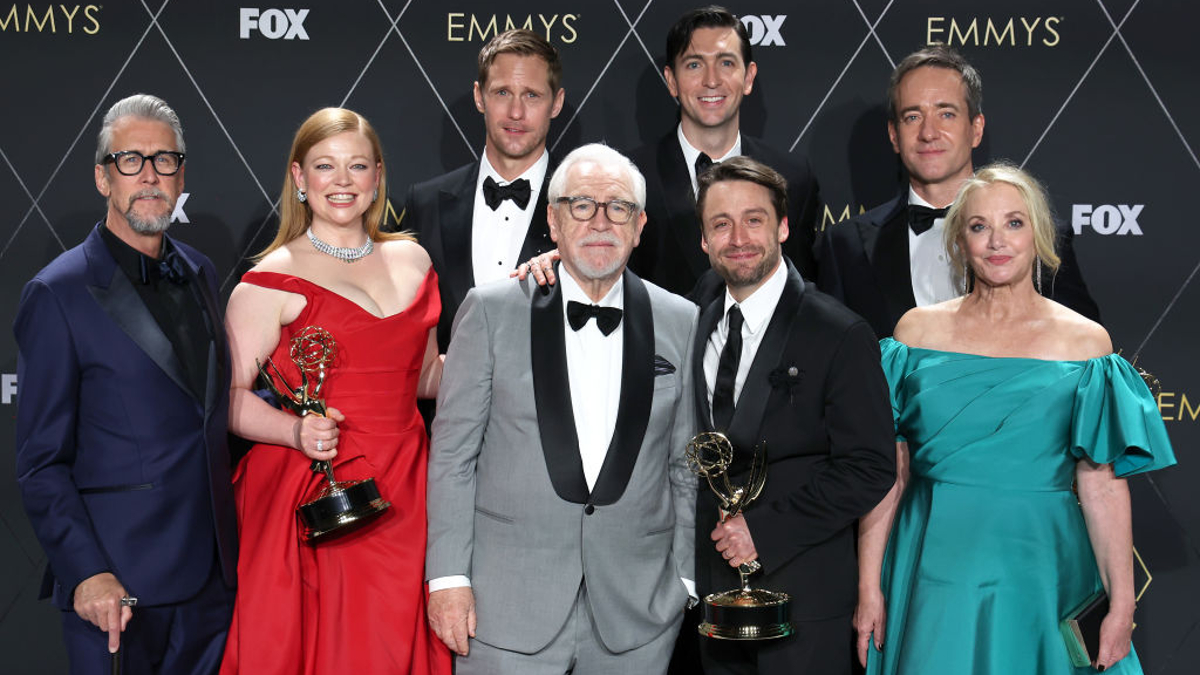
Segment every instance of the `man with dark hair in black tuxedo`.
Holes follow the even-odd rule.
[[[486,130],[485,148],[479,161],[409,188],[399,227],[415,232],[430,256],[439,278],[442,312],[438,327],[439,352],[447,352],[452,322],[467,292],[474,286],[508,277],[519,262],[554,248],[547,222],[546,184],[551,174],[546,142],[551,120],[561,112],[565,96],[561,86],[562,66],[557,49],[541,36],[524,28],[501,32],[485,44],[478,56],[478,79],[474,84],[474,101],[484,119]]]
[[[631,155],[648,180],[647,224],[639,247],[635,250],[629,266],[639,275],[673,292],[687,295],[710,264],[700,247],[699,227],[695,210],[696,171],[734,156],[750,156],[772,167],[787,178],[792,236],[783,251],[806,277],[815,273],[812,252],[818,208],[817,184],[805,157],[775,150],[762,141],[742,134],[739,125],[742,98],[751,93],[757,72],[747,31],[737,17],[722,7],[710,6],[688,11],[669,29],[663,73],[670,93],[679,101],[680,125],[656,143],[637,150]]]
[[[889,116],[888,135],[909,176],[909,185],[896,198],[872,210],[826,229],[817,245],[818,286],[869,321],[879,338],[890,336],[897,321],[909,309],[945,301],[963,294],[966,281],[957,276],[942,244],[944,216],[962,184],[973,174],[972,149],[980,144],[984,130],[981,75],[968,61],[944,44],[935,44],[910,54],[897,65],[891,77],[888,93]],[[1080,275],[1071,242],[1072,231],[1059,228],[1058,252],[1063,262],[1056,273],[1040,270],[1035,279],[1041,293],[1098,322],[1100,313]]]
[[[890,401],[874,333],[866,322],[801,278],[795,266],[781,255],[782,244],[790,237],[784,177],[752,158],[736,157],[713,167],[700,176],[697,207],[702,221],[703,247],[719,280],[702,299],[693,362],[698,421],[706,429],[724,432],[735,447],[729,474],[734,484],[745,484],[755,447],[766,451],[766,483],[759,497],[741,515],[719,521],[717,498],[705,487],[697,496],[696,577],[698,596],[739,586],[738,565],[756,560],[763,566],[753,580],[754,586],[790,594],[793,636],[767,641],[729,641],[701,638],[701,655],[707,675],[763,674],[849,675],[852,662],[852,615],[858,594],[854,524],[884,497],[896,478]]]

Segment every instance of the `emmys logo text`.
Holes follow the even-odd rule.
[[[1072,225],[1076,235],[1082,235],[1084,228],[1088,227],[1096,233],[1103,235],[1130,235],[1139,236],[1143,234],[1138,222],[1138,218],[1144,208],[1145,204],[1127,205],[1107,205],[1073,204],[1072,209]]]
[[[1169,422],[1176,421],[1183,422],[1187,421],[1196,422],[1200,414],[1200,401],[1193,405],[1184,392],[1168,392],[1164,391],[1159,393],[1157,397],[1158,407],[1163,420]]]
[[[274,40],[279,39],[291,40],[295,39],[304,40],[310,40],[303,24],[309,13],[310,9],[278,9],[240,8],[239,35],[241,39],[251,39],[251,32],[257,32],[266,38]]]
[[[836,212],[829,204],[824,205],[821,220],[818,231],[822,231],[835,224],[866,212],[865,207],[861,203],[857,210],[853,210],[850,204],[845,205],[840,212]]]
[[[991,46],[1028,47],[1038,46],[1055,47],[1062,41],[1057,25],[1062,21],[1061,17],[1010,17],[1006,19],[989,17],[973,17],[968,20],[954,17],[932,16],[927,18],[927,44],[943,42],[951,46],[987,47]]]
[[[745,15],[739,18],[746,29],[749,36],[751,45],[766,47],[771,46],[787,46],[780,30],[788,15]]]
[[[56,34],[61,33],[72,34],[79,32],[89,35],[95,35],[101,30],[98,15],[101,7],[97,5],[78,5],[54,4],[43,6],[12,4],[6,13],[0,5],[0,32],[31,32]]]
[[[485,42],[500,32],[520,28],[526,29],[542,34],[549,42],[574,43],[578,38],[577,24],[580,14],[532,14],[524,16],[500,15],[481,16],[473,13],[453,12],[447,14],[447,42]]]

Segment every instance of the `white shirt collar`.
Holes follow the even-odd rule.
[[[788,272],[786,263],[781,259],[777,269],[765,282],[748,297],[740,303],[736,301],[727,288],[725,296],[724,314],[728,315],[728,311],[734,304],[738,305],[743,315],[745,329],[752,335],[764,329],[773,314],[786,285]]]
[[[932,209],[943,208],[941,207],[936,207],[920,196],[910,184],[909,189],[909,193],[908,204],[913,205],[917,205]],[[949,203],[946,207],[950,207]]]
[[[569,301],[576,301],[587,305],[596,304],[603,307],[614,307],[623,310],[623,279],[618,278],[606,295],[598,303],[592,300],[568,271],[565,265],[559,265],[559,276],[561,280],[561,288],[564,305]]]
[[[698,190],[697,180],[695,172],[695,163],[702,151],[689,144],[691,143],[685,138],[681,123],[677,127],[677,136],[690,177],[694,195]],[[740,130],[735,141],[729,152],[719,158],[712,158],[715,164],[742,154],[742,144]]]
[[[548,170],[549,158],[548,152],[544,149],[540,158],[513,181],[508,181],[501,176],[490,163],[485,150],[481,155],[480,171],[477,181],[476,192],[479,193],[486,178],[490,177],[500,185],[506,185],[522,178],[526,179],[530,182],[532,196],[529,207],[533,207],[535,203],[535,198],[542,187]]]

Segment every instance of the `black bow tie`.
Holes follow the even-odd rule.
[[[914,234],[920,235],[929,230],[936,219],[945,218],[948,208],[939,208],[941,209],[930,208],[915,204],[909,204],[908,208],[909,218],[909,225]]]
[[[160,260],[155,260],[144,255],[140,256],[141,270],[141,280],[143,284],[148,284],[152,280],[165,279],[178,285],[182,285],[187,283],[186,263],[181,255],[175,249],[169,249]]]
[[[694,165],[697,178],[715,163],[713,159],[705,153],[701,152],[697,158]]]
[[[528,179],[519,179],[507,185],[501,186],[490,176],[484,179],[483,190],[485,202],[490,209],[496,210],[504,200],[512,200],[519,208],[524,209],[528,205],[531,195],[531,187]]]
[[[602,307],[594,304],[590,305],[574,301],[568,301],[567,312],[568,323],[574,331],[579,331],[592,317],[596,319],[597,328],[606,336],[611,334],[620,324],[622,317],[622,310],[614,307]]]

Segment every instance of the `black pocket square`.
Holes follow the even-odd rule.
[[[789,402],[791,402],[794,392],[794,388],[799,384],[802,379],[805,371],[794,365],[789,365],[777,368],[770,372],[768,376],[769,382],[773,388],[781,388],[786,389],[789,397]]]
[[[655,355],[654,360],[654,375],[657,376],[674,373],[676,369],[674,365],[660,355]]]

